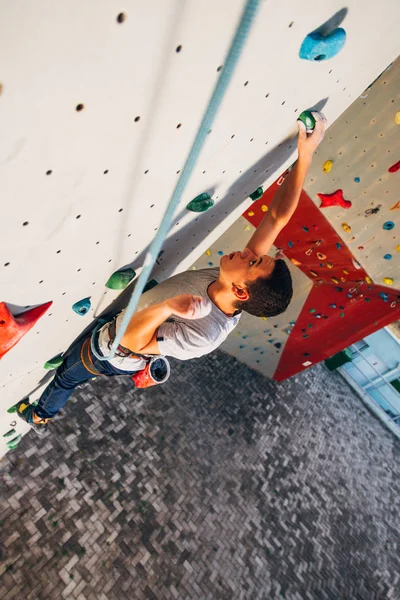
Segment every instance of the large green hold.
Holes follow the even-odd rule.
[[[53,369],[57,369],[63,362],[62,352],[56,356],[52,358],[44,364],[44,369],[52,370]]]
[[[106,286],[107,288],[117,290],[121,290],[125,289],[130,282],[136,277],[136,273],[133,269],[129,268],[124,270],[114,272],[107,281]]]
[[[263,189],[264,188],[260,186],[251,194],[250,195],[251,200],[255,201],[261,198],[264,192]]]
[[[196,197],[187,205],[187,209],[193,212],[199,213],[204,212],[210,209],[214,205],[214,201],[208,193],[202,193]]]
[[[7,443],[7,447],[10,449],[15,449],[18,445],[20,441],[22,438],[22,434],[20,434],[14,438]]]
[[[299,115],[298,120],[302,121],[304,124],[306,128],[307,133],[311,133],[314,129],[315,125],[315,119],[311,113],[311,112],[307,110],[305,111],[304,111]]]

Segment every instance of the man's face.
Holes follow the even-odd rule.
[[[260,277],[266,278],[272,273],[275,263],[275,259],[267,255],[257,256],[250,249],[245,248],[242,252],[238,251],[222,257],[220,261],[220,273],[223,279],[228,285],[233,284],[239,287],[245,287],[245,282],[249,281],[253,281]]]

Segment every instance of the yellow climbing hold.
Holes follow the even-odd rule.
[[[265,321],[267,321],[267,317],[263,317],[261,318]]]
[[[251,210],[250,211],[249,210],[247,214],[249,214],[247,215],[251,217],[254,216],[254,212]]]
[[[343,228],[345,232],[350,233],[351,233],[351,227],[346,223],[342,223],[342,228]]]
[[[331,280],[336,284],[340,283],[339,282],[339,281],[336,277],[332,277]]]
[[[399,243],[396,247],[396,251],[399,252],[400,252],[400,245]]]
[[[399,125],[400,125],[400,111],[398,111],[395,116],[395,123]]]
[[[248,225],[245,227],[245,231],[251,231],[252,227],[249,225]]]
[[[345,274],[347,275],[350,273],[345,269],[344,268],[342,272]]]
[[[211,253],[210,249],[207,249],[205,253],[208,257],[209,255],[210,257]]]
[[[372,282],[371,278],[368,276],[367,277],[366,275],[365,280],[368,284],[371,284]]]
[[[268,210],[268,206],[267,206],[263,204],[261,207],[262,212],[267,212]]]
[[[334,263],[328,262],[326,264],[327,268],[332,269],[334,265],[332,264]]]
[[[385,283],[387,285],[393,285],[393,279],[389,277],[384,277],[383,279],[383,283]]]
[[[318,274],[314,271],[312,270],[310,270],[310,274],[315,277],[317,277]]]
[[[328,173],[331,171],[333,163],[332,160],[328,160],[324,163],[323,168],[323,172]]]

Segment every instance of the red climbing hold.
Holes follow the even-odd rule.
[[[334,192],[330,194],[325,194],[317,193],[318,197],[321,199],[321,203],[320,208],[324,208],[332,206],[340,206],[347,209],[351,207],[352,205],[351,201],[345,200],[343,197],[343,189],[339,189]]]
[[[398,161],[398,162],[391,166],[388,170],[388,172],[393,173],[398,172],[396,171],[400,170],[400,161]]]
[[[52,305],[51,301],[31,309],[14,317],[8,308],[5,302],[0,302],[0,359],[14,346],[18,343],[21,338],[34,326],[39,319],[48,309]]]

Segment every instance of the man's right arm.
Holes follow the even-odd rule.
[[[121,344],[133,352],[153,354],[160,354],[156,337],[158,328],[166,320],[173,315],[188,319],[202,318],[204,311],[204,298],[187,294],[183,294],[174,297],[166,301],[154,304],[138,312],[133,315],[121,340]]]

